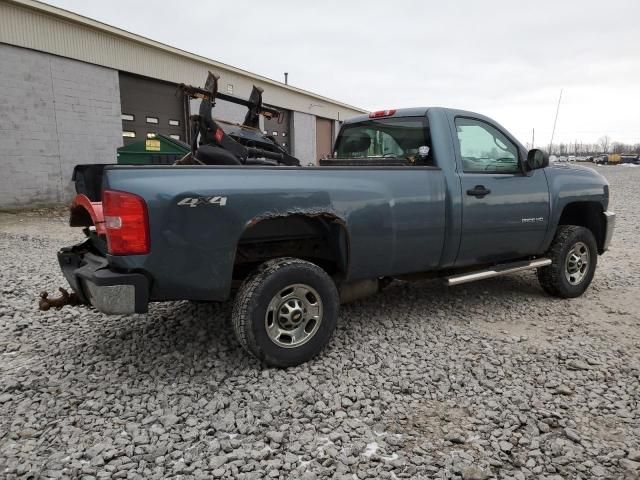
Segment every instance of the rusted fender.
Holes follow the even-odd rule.
[[[101,202],[92,202],[85,194],[78,194],[73,200],[71,206],[70,226],[75,227],[82,226],[86,226],[86,217],[82,214],[82,210],[86,211],[92,221],[98,235],[106,235],[106,230],[104,224],[104,220],[102,204]]]

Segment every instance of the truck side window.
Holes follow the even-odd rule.
[[[518,150],[517,146],[493,126],[480,120],[465,118],[457,118],[455,123],[464,172],[471,173],[519,173]]]

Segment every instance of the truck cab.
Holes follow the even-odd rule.
[[[608,203],[608,190],[602,186],[607,183],[601,176],[582,169],[556,169],[548,166],[548,161],[533,168],[528,162],[528,150],[501,125],[488,117],[473,112],[441,108],[411,108],[398,110],[386,110],[352,118],[343,124],[336,141],[333,158],[320,162],[326,166],[342,166],[381,167],[403,165],[409,168],[435,168],[444,172],[446,190],[445,203],[446,226],[442,240],[442,253],[438,268],[462,267],[526,257],[544,252],[552,240],[562,207],[566,201],[558,190],[566,183],[592,183],[580,200],[601,205]],[[601,250],[605,248],[604,238],[599,230]],[[420,155],[420,148],[428,155]]]

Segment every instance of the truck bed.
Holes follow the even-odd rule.
[[[288,216],[322,218],[342,228],[348,256],[346,279],[357,280],[398,273],[427,270],[439,265],[445,231],[445,182],[442,170],[434,167],[312,167],[308,168],[251,166],[234,167],[220,166],[107,166],[104,170],[104,188],[132,192],[144,198],[148,207],[151,241],[151,254],[142,256],[111,257],[110,262],[115,268],[153,272],[150,299],[157,300],[184,298],[208,300],[219,300],[228,298],[237,245],[245,239],[252,239],[247,230],[265,220]]]

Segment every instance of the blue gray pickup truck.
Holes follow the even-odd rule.
[[[234,297],[232,321],[240,345],[267,365],[284,367],[302,363],[317,355],[328,342],[336,326],[340,303],[373,294],[394,279],[440,278],[449,286],[527,269],[536,269],[541,289],[561,299],[581,296],[593,279],[598,257],[608,249],[616,216],[608,210],[609,188],[607,181],[592,169],[571,165],[550,165],[545,152],[527,149],[497,122],[476,113],[442,108],[413,108],[376,112],[347,120],[340,128],[332,156],[309,168],[237,162],[222,155],[208,164],[157,166],[90,165],[77,167],[75,174],[77,196],[71,208],[71,226],[84,227],[88,238],[84,243],[61,249],[58,255],[62,270],[80,301],[108,314],[144,313],[150,302],[185,300],[222,302]],[[224,133],[207,126],[214,148]]]

